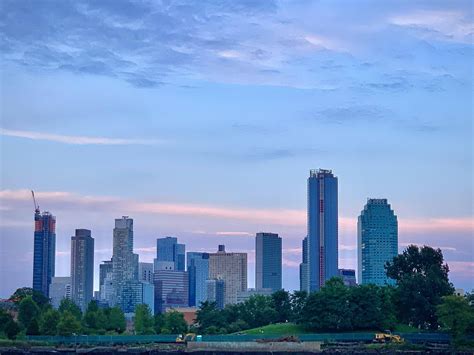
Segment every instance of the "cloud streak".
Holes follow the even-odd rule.
[[[155,145],[165,142],[161,140],[136,139],[120,138],[94,137],[88,136],[79,136],[63,135],[40,132],[20,130],[15,130],[0,128],[0,135],[10,137],[21,138],[33,140],[47,141],[72,145]]]

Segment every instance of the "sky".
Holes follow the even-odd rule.
[[[302,238],[306,235],[306,181],[310,169],[332,169],[339,182],[339,267],[357,267],[357,219],[368,198],[387,198],[399,219],[399,251],[410,244],[427,245],[442,249],[455,287],[474,290],[473,67],[473,6],[471,1],[278,1],[274,0],[52,1],[0,1],[0,159],[0,297],[8,297],[16,288],[32,284],[33,225],[34,211],[30,190],[34,189],[40,209],[52,212],[57,219],[56,277],[70,274],[70,238],[77,227],[91,229],[95,242],[95,286],[98,290],[98,264],[111,257],[114,219],[126,215],[134,219],[135,250],[143,261],[152,262],[157,237],[176,236],[188,251],[215,251],[221,243],[229,250],[249,253],[249,287],[254,287],[255,232],[278,232],[283,239],[283,287],[297,290]]]

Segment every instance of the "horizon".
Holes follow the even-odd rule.
[[[230,251],[248,252],[248,288],[254,287],[255,233],[277,232],[283,241],[283,287],[289,290],[298,289],[302,239],[306,236],[306,181],[310,169],[331,169],[339,182],[339,268],[357,269],[357,219],[368,198],[386,198],[399,219],[399,252],[412,243],[440,248],[450,268],[450,279],[454,286],[471,292],[474,288],[473,82],[473,14],[471,1],[372,2],[314,1],[171,2],[79,1],[56,2],[2,2],[0,18],[2,25],[0,157],[0,298],[8,298],[17,288],[32,285],[34,209],[30,189],[35,191],[37,204],[57,217],[56,276],[69,276],[71,237],[78,228],[90,229],[95,240],[94,289],[98,289],[99,262],[111,258],[113,220],[125,214],[134,219],[134,248],[143,263],[155,258],[156,239],[170,234],[186,245],[186,251],[214,251],[222,243]]]

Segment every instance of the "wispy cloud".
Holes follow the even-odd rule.
[[[5,136],[35,140],[39,140],[75,145],[155,145],[165,142],[161,140],[138,139],[120,138],[94,137],[88,136],[79,136],[63,135],[40,132],[19,130],[15,130],[0,128],[0,135]]]

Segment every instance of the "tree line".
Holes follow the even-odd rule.
[[[448,278],[449,268],[444,262],[441,250],[428,247],[410,246],[386,265],[387,276],[396,281],[395,286],[360,285],[353,287],[346,287],[340,278],[334,278],[327,281],[320,291],[308,294],[302,291],[288,292],[281,289],[270,296],[256,295],[242,303],[228,305],[223,309],[218,309],[216,303],[206,302],[202,303],[196,313],[195,323],[189,329],[182,314],[174,311],[153,316],[148,306],[144,304],[136,306],[133,334],[180,334],[189,330],[202,334],[229,334],[276,323],[293,322],[312,332],[329,332],[394,329],[399,323],[425,330],[444,329],[451,332],[459,340],[468,332],[474,332],[474,293],[463,297],[454,295],[454,289]],[[126,332],[126,322],[124,314],[118,307],[101,309],[93,300],[83,314],[74,301],[63,299],[57,311],[53,309],[47,297],[29,288],[23,288],[17,290],[10,298],[18,307],[18,321],[6,312],[0,309],[0,333],[11,339],[23,334],[29,335],[120,334]]]

